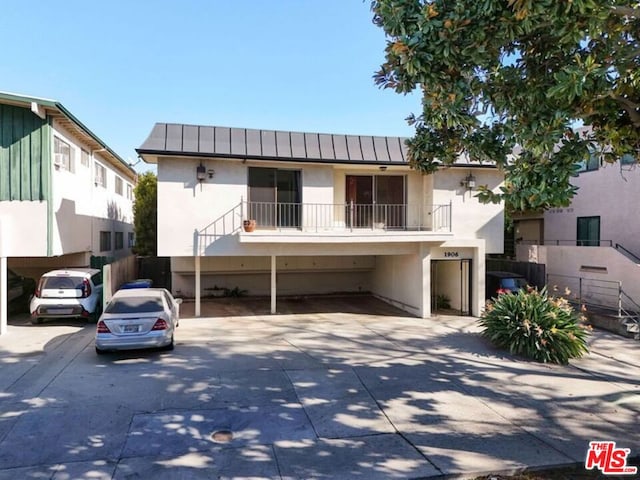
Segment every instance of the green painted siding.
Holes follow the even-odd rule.
[[[9,105],[0,104],[0,201],[14,200],[21,201],[40,201],[49,199],[50,191],[50,183],[51,147],[50,143],[51,133],[49,122],[40,118],[28,109]]]

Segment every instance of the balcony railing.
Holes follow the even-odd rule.
[[[256,221],[256,229],[271,230],[294,229],[315,232],[342,230],[352,231],[365,230],[451,232],[451,204],[439,205],[383,204],[357,204],[353,203],[341,204],[295,203],[249,202],[243,201],[241,215],[243,220],[252,219]]]

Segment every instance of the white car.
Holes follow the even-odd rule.
[[[162,348],[171,351],[174,347],[174,332],[179,322],[179,306],[183,300],[174,298],[168,290],[161,288],[143,288],[139,289],[123,289],[116,292],[107,305],[97,324],[95,340],[95,347],[96,353],[101,354],[109,350],[120,350],[146,348]]]
[[[71,268],[62,270],[55,270],[45,273],[40,279],[30,303],[30,308],[32,323],[41,323],[43,319],[53,319],[78,317],[96,321],[100,315],[102,308],[103,283],[101,270],[89,268]]]

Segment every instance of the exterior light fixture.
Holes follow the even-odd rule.
[[[381,166],[378,168],[382,171],[386,171],[387,170],[387,166]]]
[[[461,181],[461,185],[465,187],[467,190],[471,190],[475,188],[476,186],[476,178],[470,173]]]
[[[206,170],[205,166],[200,163],[200,164],[197,168],[196,173],[197,171],[197,179],[200,183],[201,182],[206,179]]]
[[[213,169],[208,169],[207,172],[209,179],[212,179],[215,173],[215,170]]]

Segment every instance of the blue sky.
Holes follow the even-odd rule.
[[[0,64],[0,90],[53,99],[59,101],[126,160],[135,160],[135,150],[145,139],[155,122],[168,122],[331,133],[410,136],[413,132],[404,120],[409,113],[419,111],[418,96],[402,96],[375,86],[371,77],[384,59],[384,33],[372,24],[369,0],[111,0],[103,2],[67,0],[23,0],[3,3],[0,39],[4,58]],[[142,162],[136,168],[142,171],[148,168]]]

